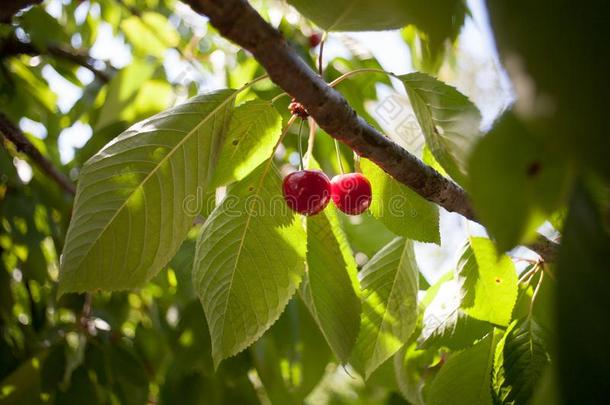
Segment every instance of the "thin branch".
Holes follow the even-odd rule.
[[[22,131],[9,120],[4,114],[0,112],[0,133],[9,141],[15,145],[16,149],[26,155],[39,166],[41,170],[47,174],[52,179],[64,190],[70,194],[75,195],[76,191],[75,187],[71,180],[67,177],[54,166],[52,162],[42,155],[38,149],[26,138]]]
[[[244,0],[183,0],[199,13],[206,15],[213,26],[224,36],[250,52],[267,71],[272,80],[304,106],[320,127],[333,137],[346,144],[360,156],[368,158],[394,178],[412,189],[424,198],[443,207],[449,211],[458,213],[471,220],[475,220],[474,211],[468,197],[462,188],[427,165],[379,132],[355,113],[342,95],[331,87],[300,58],[278,31],[270,25]],[[556,243],[541,238],[532,248],[545,260],[551,260],[556,249]]]
[[[96,60],[90,57],[87,52],[80,51],[66,46],[58,45],[51,45],[44,49],[40,49],[36,47],[31,43],[22,42],[13,36],[0,43],[0,58],[22,54],[27,55],[40,55],[47,54],[54,57],[63,59],[86,68],[92,72],[102,82],[107,83],[110,79],[110,75],[106,72],[100,70],[95,67]]]
[[[2,5],[0,8],[0,23],[10,23],[13,16],[18,12],[23,9],[33,5],[40,4],[43,0],[2,0]]]

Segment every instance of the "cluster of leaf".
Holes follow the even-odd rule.
[[[435,404],[548,403],[557,392],[556,378],[573,378],[573,373],[555,367],[556,359],[570,359],[580,373],[598,378],[606,357],[587,349],[585,363],[566,349],[592,336],[572,329],[579,318],[570,302],[583,300],[590,324],[604,318],[603,309],[583,291],[589,289],[607,301],[602,282],[576,276],[573,268],[581,267],[591,274],[608,267],[607,215],[600,212],[608,192],[596,178],[576,188],[567,218],[560,261],[547,275],[539,268],[519,284],[512,259],[498,252],[530,240],[540,224],[549,218],[557,229],[563,228],[566,197],[578,171],[520,116],[509,113],[484,138],[479,131],[480,113],[459,91],[421,72],[400,76],[426,142],[424,159],[470,191],[480,217],[493,239],[471,238],[455,268],[430,287],[418,270],[413,241],[440,243],[438,208],[394,180],[369,160],[354,161],[348,148],[340,149],[347,168],[364,171],[374,187],[371,213],[352,220],[330,208],[318,216],[302,219],[286,209],[280,194],[281,175],[291,169],[297,145],[308,131],[293,127],[281,138],[288,119],[287,98],[269,101],[281,91],[264,81],[245,88],[239,86],[263,73],[255,61],[209,32],[202,39],[177,12],[174,2],[103,0],[62,5],[59,22],[38,6],[17,17],[13,26],[3,26],[0,37],[31,41],[42,55],[3,58],[1,111],[17,122],[22,116],[46,125],[45,139],[30,138],[45,156],[79,181],[74,204],[35,168],[29,183],[17,177],[13,158],[25,158],[7,144],[0,151],[0,210],[2,233],[0,240],[0,399],[7,402],[106,403],[303,403],[430,403]],[[438,68],[440,43],[455,38],[466,13],[462,1],[436,1],[425,9],[417,3],[386,0],[379,2],[348,2],[289,1],[306,17],[328,30],[391,29],[414,23],[404,36],[425,46],[421,66]],[[93,47],[100,24],[106,24],[130,46],[132,61],[125,68],[98,65],[111,79],[82,82],[74,65],[44,52],[51,46]],[[376,98],[375,83],[389,84],[388,79],[359,76],[338,87],[358,113],[372,121],[364,102]],[[93,136],[65,166],[59,161],[59,130],[78,121],[91,125]],[[46,76],[50,67],[79,88],[83,95],[68,111],[60,110]],[[222,71],[229,90],[198,91],[196,79],[219,72],[208,56],[216,50],[232,56]],[[318,130],[309,164],[338,172],[331,138]],[[324,77],[330,81],[346,70],[380,66],[373,57],[354,56],[330,60]],[[315,63],[300,27],[281,21],[280,29],[310,66]],[[172,80],[162,60],[175,51],[194,74]],[[559,289],[559,318],[556,314],[554,273],[576,286],[574,290]],[[366,381],[338,379],[337,364],[347,364]],[[371,259],[356,262],[354,252]]]

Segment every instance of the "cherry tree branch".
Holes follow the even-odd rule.
[[[197,12],[206,15],[214,27],[224,36],[250,52],[265,69],[273,81],[304,106],[320,127],[333,137],[347,145],[359,155],[369,159],[398,181],[412,189],[424,198],[443,207],[449,211],[458,213],[471,220],[475,220],[474,210],[465,191],[454,182],[446,178],[382,134],[356,114],[342,95],[331,87],[302,60],[277,30],[267,23],[246,0],[183,0]],[[552,260],[557,245],[542,236],[532,248],[545,260]]]
[[[9,141],[14,144],[17,150],[26,155],[39,166],[41,170],[47,174],[52,179],[64,190],[70,194],[75,195],[76,191],[75,187],[71,180],[67,177],[54,166],[52,162],[42,155],[38,149],[27,139],[21,130],[8,119],[4,114],[0,112],[0,133]]]

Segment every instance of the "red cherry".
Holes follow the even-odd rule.
[[[350,215],[357,215],[367,210],[371,203],[372,197],[371,185],[367,178],[360,173],[350,173],[335,176],[331,181],[331,197],[335,205],[343,212]]]
[[[331,187],[328,177],[322,172],[318,170],[303,170],[294,172],[285,177],[283,181],[283,190],[284,198],[287,204],[292,210],[305,215],[314,215],[322,211],[330,201]]]
[[[319,45],[322,39],[322,36],[318,33],[314,33],[309,36],[309,44],[311,48],[314,48]]]

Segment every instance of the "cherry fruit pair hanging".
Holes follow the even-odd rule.
[[[360,173],[350,173],[344,174],[337,148],[337,154],[342,174],[334,176],[331,181],[321,170],[302,170],[302,152],[299,138],[299,153],[301,160],[301,170],[292,173],[285,177],[283,183],[283,192],[286,203],[292,210],[305,215],[315,215],[322,211],[332,198],[335,205],[343,212],[350,215],[357,215],[367,210],[370,205],[372,197],[372,192],[370,183],[366,177]],[[298,103],[293,100],[289,107],[290,111],[304,120],[308,115],[305,109]]]
[[[360,173],[350,173],[334,176],[331,181],[321,170],[301,170],[292,173],[285,177],[283,183],[283,192],[286,203],[292,210],[305,215],[314,215],[322,211],[332,198],[335,205],[343,212],[350,215],[357,215],[367,210],[371,202],[372,195],[370,183],[366,177]]]

